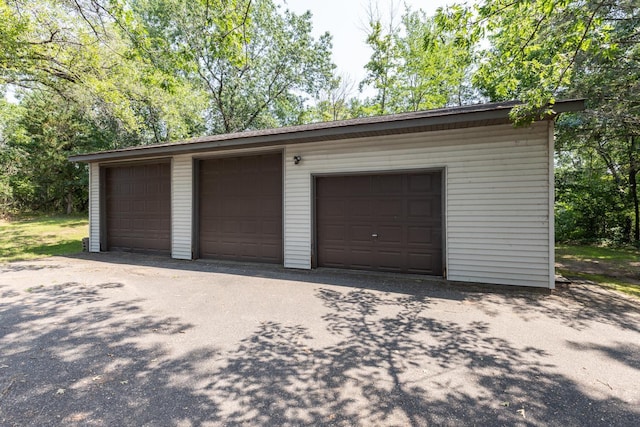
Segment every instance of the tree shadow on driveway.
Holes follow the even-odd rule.
[[[297,281],[320,285],[344,286],[348,288],[357,287],[386,292],[398,292],[410,295],[421,295],[434,299],[464,301],[477,306],[489,315],[493,315],[496,304],[510,306],[515,314],[526,320],[534,316],[544,315],[576,330],[584,330],[593,320],[631,331],[640,332],[640,302],[636,299],[601,287],[575,283],[560,286],[550,293],[548,289],[456,282],[428,276],[346,270],[318,269],[308,270],[288,269],[277,265],[224,261],[203,260],[187,261],[158,256],[112,252],[108,253],[82,253],[67,258],[135,266],[180,270],[191,272],[206,272]]]
[[[525,319],[542,316],[556,320],[562,324],[578,331],[586,330],[592,322],[597,322],[607,324],[617,328],[640,333],[640,300],[596,285],[590,285],[579,283],[572,283],[568,285],[561,285],[550,295],[543,295],[525,292],[508,292],[487,294],[475,293],[469,293],[466,299],[484,310],[487,314],[492,315],[495,310],[496,304],[508,306],[512,308],[513,313]]]
[[[178,426],[223,425],[413,425],[588,425],[593,426],[634,425],[640,415],[638,408],[616,397],[595,395],[555,368],[549,351],[537,346],[520,346],[507,338],[497,336],[487,321],[444,321],[438,313],[439,298],[476,301],[482,294],[451,289],[445,290],[419,285],[394,286],[385,275],[355,282],[369,287],[349,287],[343,278],[323,284],[320,274],[307,281],[315,288],[314,301],[322,307],[317,330],[296,322],[265,319],[227,347],[213,342],[190,343],[180,353],[173,350],[180,338],[199,327],[177,316],[160,316],[146,309],[144,298],[122,300],[117,295],[127,284],[109,281],[90,286],[82,282],[69,282],[17,292],[5,285],[0,303],[0,425],[55,426],[59,425]],[[633,347],[623,347],[608,355],[622,354],[633,369]],[[594,342],[590,349],[605,353],[609,350]],[[509,298],[539,298],[528,294],[512,294]],[[278,275],[256,269],[254,275]],[[535,299],[551,309],[553,304]]]
[[[0,426],[113,425],[173,425],[182,419],[197,424],[215,418],[216,406],[211,400],[193,393],[189,386],[174,381],[173,375],[190,374],[194,367],[215,353],[215,348],[180,359],[171,359],[163,348],[161,340],[191,328],[176,318],[158,318],[145,314],[138,305],[139,301],[110,301],[101,290],[122,286],[117,283],[105,283],[101,286],[90,287],[73,281],[50,287],[38,287],[3,300],[0,309]]]
[[[230,356],[228,365],[211,376],[216,379],[208,387],[209,391],[225,400],[240,399],[241,403],[235,412],[226,413],[225,418],[230,424],[269,425],[499,425],[632,425],[640,413],[620,399],[595,399],[588,396],[566,377],[553,372],[553,366],[546,363],[547,352],[534,348],[516,348],[506,340],[493,337],[487,325],[479,321],[467,326],[442,322],[427,316],[429,299],[418,296],[382,298],[369,291],[340,292],[320,288],[317,295],[330,310],[324,318],[328,329],[340,339],[336,345],[313,349],[313,338],[306,329],[271,322],[263,324]]]

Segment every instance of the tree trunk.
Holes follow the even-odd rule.
[[[67,206],[66,207],[66,214],[69,215],[73,212],[73,194],[70,192],[69,192],[66,197]]]
[[[634,240],[636,243],[640,242],[640,210],[637,183],[637,178],[639,171],[640,161],[638,161],[638,152],[640,147],[636,147],[635,137],[631,135],[631,141],[629,153],[629,190],[634,208]]]
[[[637,189],[637,171],[635,171],[632,181],[630,190],[632,191],[632,195],[634,206],[635,220],[634,239],[636,243],[640,242],[640,210],[638,194]]]

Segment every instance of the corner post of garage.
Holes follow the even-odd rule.
[[[88,164],[89,176],[89,189],[88,193],[89,199],[89,248],[89,252],[101,252],[102,236],[101,231],[103,219],[103,213],[101,210],[104,203],[101,199],[104,193],[101,186],[104,181],[103,172],[98,163],[92,162]]]
[[[172,258],[189,260],[193,258],[193,240],[194,184],[193,179],[194,163],[192,155],[177,155],[172,157],[171,168],[171,253]]]
[[[549,211],[548,218],[548,228],[549,232],[548,237],[549,259],[549,289],[555,289],[555,187],[554,164],[555,141],[554,120],[547,120],[548,126],[548,171],[549,175],[548,182],[549,192],[548,207]]]
[[[107,227],[107,210],[106,205],[107,201],[106,182],[106,168],[96,164],[98,180],[97,187],[97,202],[98,220],[96,224],[97,228],[96,232],[97,236],[98,247],[97,252],[108,250],[107,233],[106,231]]]

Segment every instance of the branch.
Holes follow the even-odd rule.
[[[606,151],[602,144],[602,140],[598,140],[596,144],[595,148],[597,152],[605,162],[613,177],[617,185],[619,190],[625,187],[616,167],[610,155]]]
[[[584,31],[578,44],[572,56],[570,61],[561,73],[558,79],[556,86],[553,91],[553,93],[556,93],[562,84],[562,81],[565,75],[568,71],[574,65],[579,52],[586,38],[588,33],[591,29],[592,24],[598,11],[603,7],[604,3],[605,2],[601,2],[593,11],[590,16]]]
[[[78,0],[74,0],[74,2],[78,11],[83,19],[89,26],[96,37],[96,38],[100,39],[100,35],[96,28],[95,28],[93,24],[84,13],[83,8],[79,3]]]
[[[59,29],[55,29],[57,30],[51,32],[49,39],[41,41],[35,42],[29,42],[31,41],[24,42],[28,45],[35,46],[40,45],[44,45],[49,44],[54,42],[55,37],[60,31]]]
[[[479,26],[483,21],[487,21],[490,18],[494,16],[498,15],[503,11],[513,6],[518,4],[517,0],[510,3],[508,3],[502,7],[495,11],[490,14],[487,15],[476,21],[471,22],[469,26],[473,27],[475,26]]]
[[[540,27],[540,26],[547,16],[543,15],[538,21],[533,30],[531,34],[524,44],[520,47],[520,52],[524,55],[524,51],[534,38]]]
[[[258,114],[268,107],[270,103],[279,97],[288,89],[288,85],[285,84],[272,95],[272,90],[281,72],[277,71],[275,75],[271,81],[268,86],[267,95],[267,99],[260,105],[254,111],[247,121],[244,125],[245,128],[248,128],[254,121],[257,118]]]

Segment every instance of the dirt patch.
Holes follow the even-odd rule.
[[[585,260],[571,259],[566,256],[556,261],[555,265],[556,269],[566,270],[570,272],[592,274],[605,276],[617,279],[623,279],[627,282],[633,284],[640,285],[640,270],[638,266],[640,263],[636,262],[610,262],[599,260]]]

